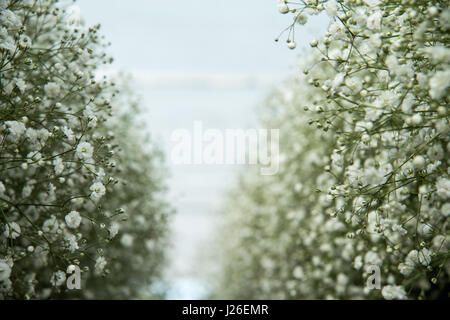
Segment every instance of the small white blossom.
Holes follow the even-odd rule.
[[[3,233],[5,237],[13,239],[15,239],[19,237],[21,233],[21,228],[19,224],[15,222],[10,222],[5,224],[4,233]]]
[[[450,70],[445,70],[447,71],[437,71],[433,77],[429,79],[429,84],[430,88],[429,92],[432,98],[436,99],[440,99],[441,98],[446,94],[447,90],[447,89],[450,85]]]
[[[66,273],[60,270],[58,271],[53,273],[50,279],[50,283],[54,286],[56,287],[60,286],[64,284],[66,279]]]
[[[9,279],[11,273],[11,269],[9,265],[5,262],[0,260],[0,282],[5,281],[8,279]]]
[[[86,142],[83,142],[79,143],[76,149],[76,154],[77,158],[84,160],[89,160],[92,158],[93,152],[93,148],[90,143]]]
[[[96,182],[92,184],[90,188],[91,192],[90,198],[95,201],[99,200],[106,192],[106,190],[104,186],[101,182]]]
[[[407,298],[406,293],[406,292],[402,287],[393,285],[387,285],[383,287],[382,292],[383,297],[387,300],[403,300]]]
[[[44,90],[47,96],[48,95],[50,97],[57,97],[60,92],[60,86],[57,84],[53,82],[49,82],[51,83],[47,83],[44,87]]]
[[[133,244],[134,240],[133,236],[127,233],[125,234],[123,234],[120,241],[123,246],[127,247],[131,247]]]
[[[288,5],[287,5],[285,0],[279,0],[278,5],[278,9],[280,13],[284,14],[288,13],[290,9],[289,9]]]
[[[112,222],[108,230],[109,232],[109,236],[111,240],[113,238],[118,234],[119,230],[119,224],[115,222]]]
[[[437,195],[443,199],[447,199],[450,198],[450,179],[445,178],[441,177],[442,178],[438,178],[436,184],[436,189]]]
[[[431,262],[431,251],[426,248],[425,248],[420,251],[418,256],[419,260],[419,262],[425,266],[428,266]]]
[[[73,229],[78,228],[81,222],[81,217],[77,211],[70,211],[65,217],[65,221],[68,227]]]
[[[367,22],[367,27],[370,29],[375,30],[379,30],[381,27],[382,12],[381,11],[377,11],[368,17]]]

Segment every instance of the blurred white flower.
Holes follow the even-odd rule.
[[[61,89],[59,85],[53,82],[49,82],[51,83],[47,83],[44,87],[45,94],[50,97],[56,97],[60,93],[60,89]]]
[[[15,239],[20,236],[21,232],[21,228],[19,224],[15,222],[10,222],[5,224],[4,233],[3,233],[5,237],[13,239]]]
[[[289,9],[288,5],[287,5],[285,0],[279,0],[278,5],[278,9],[280,13],[285,14],[289,12]]]
[[[407,298],[406,293],[406,292],[402,287],[394,285],[387,285],[383,287],[382,292],[383,297],[387,300],[403,300]]]
[[[70,211],[65,217],[65,221],[68,227],[71,228],[78,228],[81,222],[81,217],[77,211]]]
[[[95,266],[95,270],[97,274],[100,274],[104,269],[107,263],[106,259],[102,256],[99,256],[96,260]]]
[[[123,246],[127,247],[131,247],[133,245],[134,239],[132,235],[125,233],[127,234],[123,234],[120,241]]]
[[[66,277],[66,275],[64,271],[58,270],[58,271],[53,273],[50,279],[50,283],[54,286],[56,287],[60,286],[65,283]]]
[[[76,156],[80,159],[84,160],[88,160],[92,158],[93,152],[93,148],[90,143],[86,142],[83,142],[79,143],[76,149]]]
[[[116,222],[112,222],[108,230],[109,232],[109,238],[111,239],[113,238],[118,234],[119,230],[119,224]]]
[[[443,71],[437,71],[431,79],[430,77],[429,84],[430,88],[429,92],[432,98],[436,99],[440,99],[441,98],[446,94],[447,90],[447,89],[450,85],[450,70],[447,70]]]
[[[436,191],[439,197],[443,198],[441,199],[446,199],[450,198],[450,179],[444,178],[445,177],[441,177],[437,179],[436,186]]]
[[[7,281],[5,280],[9,279],[11,273],[11,269],[9,265],[6,262],[0,261],[0,282],[3,281]]]
[[[382,12],[380,11],[378,11],[374,13],[367,18],[367,26],[369,29],[376,30],[380,29],[381,27]]]

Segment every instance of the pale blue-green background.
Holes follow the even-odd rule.
[[[142,96],[145,109],[145,120],[151,133],[160,140],[166,152],[171,175],[169,185],[171,189],[169,197],[177,211],[172,227],[172,237],[173,247],[170,251],[170,264],[165,274],[170,285],[169,298],[178,299],[196,299],[204,297],[208,291],[208,283],[203,275],[214,272],[216,266],[206,253],[216,232],[215,225],[221,194],[224,189],[231,187],[238,166],[176,165],[170,164],[170,133],[177,128],[192,129],[193,121],[200,120],[205,128],[236,128],[257,127],[255,108],[274,85],[296,70],[296,65],[311,38],[324,32],[327,22],[326,17],[317,17],[305,26],[298,26],[296,32],[297,50],[289,50],[284,42],[276,43],[272,40],[291,22],[291,18],[277,13],[277,0],[177,0],[173,1],[137,0],[81,0],[76,3],[88,25],[102,23],[101,31],[112,44],[108,51],[115,59],[110,71],[124,70],[134,75],[135,91]]]

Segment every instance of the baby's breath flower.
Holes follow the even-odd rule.
[[[97,273],[101,273],[104,269],[107,263],[106,259],[102,256],[99,256],[96,260],[95,266],[95,270]]]
[[[64,284],[66,280],[66,276],[65,272],[59,270],[55,272],[51,275],[50,282],[52,285],[53,286],[58,287]]]
[[[86,142],[83,142],[79,143],[76,149],[76,155],[79,159],[86,160],[90,160],[92,157],[94,149],[93,148],[90,143]]]
[[[4,229],[4,236],[8,238],[15,239],[19,237],[21,233],[21,228],[19,224],[15,222],[8,222],[10,223],[6,223]]]
[[[95,201],[98,201],[101,197],[105,195],[106,191],[106,190],[104,186],[101,182],[94,182],[90,187],[91,193],[90,198]]]
[[[405,290],[400,286],[391,285],[387,285],[383,287],[382,292],[383,297],[387,300],[403,300],[407,298]]]

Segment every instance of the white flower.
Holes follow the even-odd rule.
[[[74,252],[79,249],[79,248],[75,235],[74,235],[70,233],[66,233],[64,236],[65,241],[67,241],[68,246],[68,250],[73,253]]]
[[[363,265],[363,261],[362,256],[357,256],[354,260],[353,265],[355,269],[360,270]]]
[[[101,256],[96,259],[95,268],[96,273],[99,274],[103,271],[107,263],[106,259],[103,257]]]
[[[24,92],[27,87],[27,86],[24,80],[20,78],[19,79],[15,78],[17,79],[14,79],[14,81],[17,87],[21,92],[21,93],[25,93]]]
[[[5,226],[4,236],[8,238],[15,239],[20,236],[21,232],[21,230],[20,225],[15,222],[8,222],[10,223],[6,223]]]
[[[27,162],[31,164],[31,163],[35,163],[40,161],[42,158],[42,156],[40,152],[29,152],[27,155]]]
[[[90,188],[91,192],[90,198],[95,201],[98,200],[105,194],[106,190],[104,186],[101,182],[96,182],[92,184]]]
[[[335,89],[339,87],[343,82],[344,81],[345,73],[341,72],[336,75],[332,82],[332,87]]]
[[[299,279],[303,278],[304,274],[303,270],[301,266],[298,266],[294,268],[293,273],[294,278]]]
[[[328,15],[332,17],[335,16],[336,16],[338,8],[337,3],[335,0],[329,0],[325,5],[324,7],[327,12]]]
[[[54,286],[60,286],[64,283],[66,279],[66,275],[63,271],[59,270],[59,271],[53,273],[50,279],[50,283]]]
[[[53,82],[49,82],[51,83],[47,83],[44,87],[44,90],[47,96],[48,95],[50,97],[54,97],[58,96],[58,95],[60,91],[60,86],[57,84]]]
[[[365,254],[364,261],[366,265],[380,265],[382,264],[382,260],[381,259],[377,253],[373,251],[369,251]]]
[[[450,63],[450,49],[443,46],[432,46],[434,47],[429,47],[424,49],[425,53],[429,56],[431,61],[436,64],[441,63]]]
[[[65,217],[65,221],[68,227],[73,229],[78,228],[81,222],[81,217],[77,211],[70,211]]]
[[[127,247],[131,247],[133,245],[134,237],[129,234],[123,234],[120,241],[123,246]]]
[[[3,182],[0,181],[0,194],[5,194],[3,193],[7,190],[6,189],[4,185]]]
[[[418,256],[419,260],[419,262],[425,266],[428,266],[431,262],[431,251],[426,248],[425,248],[420,251]]]
[[[406,276],[410,275],[414,269],[415,267],[415,266],[408,263],[400,263],[398,267],[399,272]]]
[[[441,177],[437,179],[436,186],[436,191],[437,195],[443,199],[447,199],[450,198],[450,180],[446,178]]]
[[[411,123],[414,125],[420,125],[423,121],[423,119],[421,115],[417,113],[415,114],[411,117]]]
[[[73,142],[75,140],[75,136],[72,130],[69,128],[65,126],[61,128],[63,129],[62,130],[64,134],[65,134],[69,141]]]
[[[304,14],[304,13],[300,13],[296,15],[295,20],[298,24],[302,25],[306,24],[308,19],[307,15]]]
[[[118,233],[119,229],[119,224],[115,222],[112,222],[108,230],[109,231],[109,235],[110,239],[114,238]]]
[[[21,35],[20,39],[19,40],[19,44],[22,48],[31,47],[31,40],[28,36],[24,35]]]
[[[12,283],[10,279],[7,279],[7,280],[0,282],[0,299],[4,297],[3,296],[1,293],[7,293],[11,291]]]
[[[439,99],[445,96],[447,89],[450,85],[450,70],[445,70],[447,71],[437,71],[435,74],[429,81],[430,91],[429,89],[430,96],[434,99]]]
[[[278,7],[279,12],[283,14],[285,14],[289,12],[289,8],[287,4],[286,4],[284,0],[279,0]]]
[[[412,265],[419,263],[419,257],[418,259],[419,252],[416,250],[411,250],[408,254],[406,258],[405,263]]]
[[[425,164],[425,160],[423,156],[417,155],[419,156],[414,157],[413,162],[414,167],[417,169],[421,169],[423,168]]]
[[[401,300],[406,299],[406,292],[401,286],[391,285],[387,285],[383,287],[382,292],[383,297],[387,300]]]
[[[5,281],[8,279],[9,279],[11,273],[11,269],[9,265],[6,262],[0,261],[0,282]]]
[[[7,10],[2,10],[0,17],[1,17],[1,23],[7,27],[12,28],[20,28],[21,24],[21,22],[20,20],[15,13],[10,10],[6,9]]]
[[[11,134],[15,137],[19,137],[24,134],[25,130],[26,130],[25,126],[22,122],[14,121],[6,121],[5,123],[7,127],[8,127]]]
[[[50,216],[52,217],[43,222],[42,231],[46,233],[56,233],[59,227],[59,224],[55,217],[56,216]]]
[[[82,142],[80,143],[79,143],[76,149],[76,156],[80,159],[84,160],[88,160],[91,159],[93,152],[93,147],[87,142]]]
[[[345,85],[354,93],[359,93],[362,89],[363,88],[361,80],[356,77],[350,77],[345,80]]]
[[[97,120],[98,120],[92,107],[91,106],[87,106],[85,110],[83,111],[83,115],[88,118],[88,126],[94,128],[97,124]]]
[[[54,168],[55,174],[59,175],[60,174],[62,173],[64,169],[64,165],[62,159],[60,157],[56,157],[53,161]]]
[[[450,203],[445,203],[441,208],[441,214],[445,216],[445,217],[449,217],[450,215]]]

